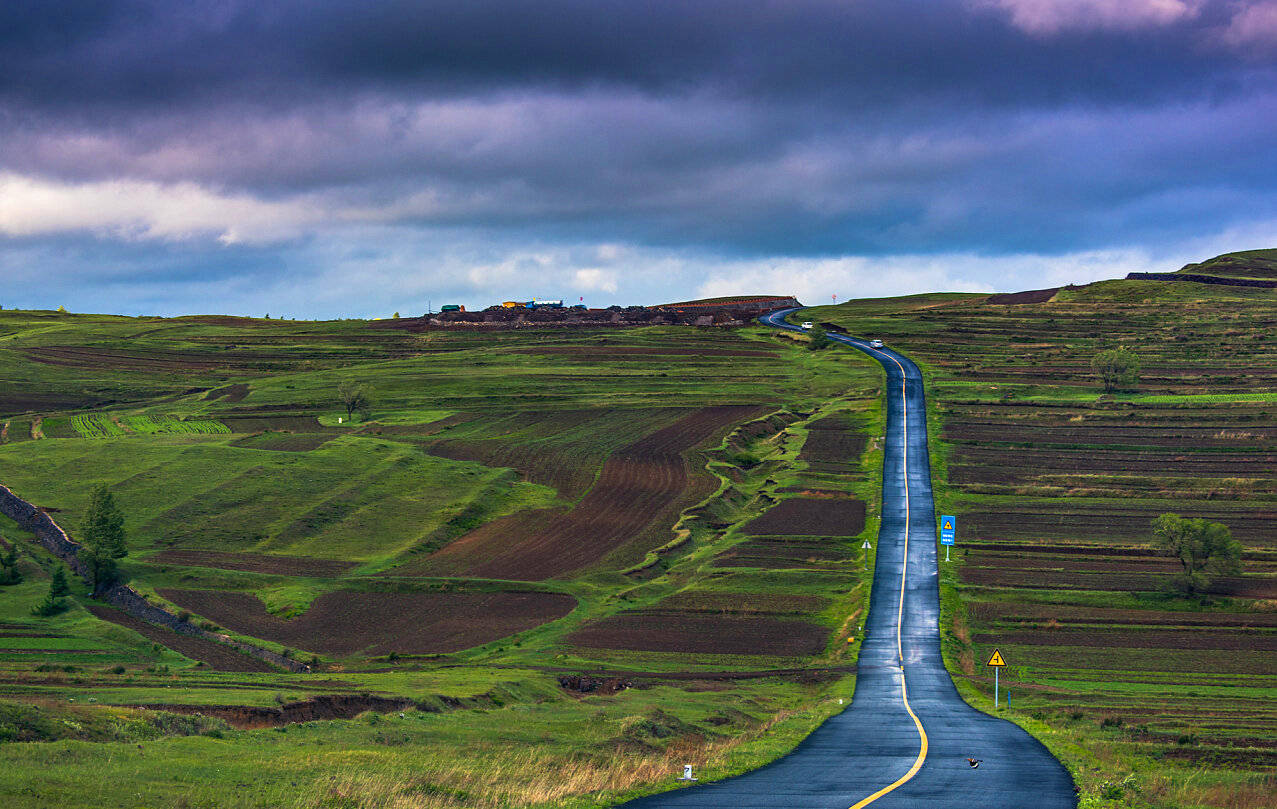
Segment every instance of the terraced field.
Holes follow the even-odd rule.
[[[807,316],[836,322],[857,334],[881,337],[925,366],[933,415],[933,459],[940,509],[960,518],[955,563],[942,575],[959,599],[949,600],[951,665],[976,690],[991,691],[983,662],[995,646],[1008,659],[1012,706],[1058,729],[1060,738],[1088,737],[1109,773],[1125,767],[1156,772],[1143,786],[1164,778],[1180,783],[1189,770],[1159,770],[1158,760],[1179,762],[1261,774],[1277,765],[1277,529],[1277,292],[1177,282],[1115,281],[998,303],[980,296],[923,296],[816,308]],[[1216,579],[1206,602],[1166,595],[1164,585],[1179,563],[1151,549],[1152,520],[1165,511],[1224,523],[1243,546],[1243,575]],[[1097,351],[1120,346],[1133,350],[1142,362],[1137,386],[1104,395],[1089,362]]]
[[[863,603],[861,536],[875,528],[878,379],[872,366],[777,338],[767,329],[636,328],[620,330],[402,331],[394,323],[261,321],[233,318],[123,318],[3,311],[0,320],[0,480],[77,538],[89,494],[100,481],[109,485],[124,513],[130,552],[121,569],[146,609],[165,609],[180,633],[92,600],[78,581],[63,613],[33,617],[58,562],[23,526],[4,520],[0,532],[19,549],[20,584],[0,587],[0,739],[62,738],[68,731],[45,716],[151,706],[155,722],[79,748],[53,768],[32,766],[24,746],[0,745],[1,774],[0,804],[84,806],[96,802],[104,776],[146,805],[215,805],[232,792],[247,805],[335,805],[334,788],[367,777],[366,756],[418,771],[424,761],[470,768],[480,747],[506,764],[537,750],[537,774],[575,767],[598,772],[580,801],[603,802],[662,788],[676,759],[722,774],[761,764],[794,744],[850,693]],[[371,387],[372,411],[351,419],[337,396],[344,380]],[[337,756],[324,765],[288,754],[298,734]],[[797,517],[796,537],[741,529]],[[502,804],[522,770],[483,794]],[[359,792],[396,791],[398,776]],[[200,774],[175,785],[173,772]],[[355,720],[366,709],[391,714]]]

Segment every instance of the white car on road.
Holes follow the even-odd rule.
[[[801,330],[808,330],[812,329],[814,324],[810,321],[806,321],[801,324]]]
[[[870,347],[875,348],[883,348],[884,344],[882,340],[878,339],[874,339],[869,342]]]

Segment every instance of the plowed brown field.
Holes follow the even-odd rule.
[[[1066,427],[951,421],[946,423],[943,433],[944,437],[956,441],[967,441],[1079,445],[1113,445],[1202,448],[1252,448],[1277,441],[1277,428],[1262,426],[1223,430],[1216,426],[1200,427],[1190,425],[1135,427],[1101,426]]]
[[[575,606],[575,599],[565,594],[524,592],[393,593],[335,591],[319,596],[302,616],[287,620],[269,614],[260,600],[251,594],[230,591],[161,589],[160,593],[168,600],[239,633],[314,652],[341,657],[362,653],[372,655],[393,652],[415,654],[455,652],[526,630],[568,614]]]
[[[548,354],[562,356],[577,360],[600,361],[657,356],[726,357],[751,357],[774,358],[778,355],[773,351],[750,349],[737,349],[702,347],[696,348],[669,346],[601,346],[596,348],[579,346],[546,346],[520,349],[515,349],[510,353],[527,354]]]
[[[808,462],[816,470],[840,471],[849,467],[857,467],[866,446],[867,437],[848,417],[835,415],[818,420],[808,425],[809,434],[797,459]]]
[[[515,468],[530,482],[551,486],[564,498],[574,500],[582,496],[594,484],[602,466],[618,443],[614,439],[618,424],[623,423],[636,434],[643,434],[669,425],[690,412],[672,409],[624,410],[596,408],[587,410],[544,411],[481,419],[483,433],[499,438],[446,438],[422,444],[429,453],[452,459],[474,461],[490,466]],[[578,440],[562,440],[575,435]]]
[[[671,612],[637,612],[614,616],[589,624],[567,637],[569,643],[585,647],[708,655],[712,654],[802,656],[817,654],[824,648],[830,630],[809,622],[761,617],[749,617]]]
[[[660,611],[761,614],[794,614],[817,613],[829,606],[829,599],[817,596],[759,593],[746,591],[683,591],[660,601],[658,607]]]
[[[1006,644],[1030,644],[1046,646],[1148,648],[1177,649],[1211,649],[1250,652],[1277,652],[1277,633],[1266,630],[1243,630],[1234,626],[1215,630],[1198,630],[1151,628],[1123,630],[1109,628],[1101,632],[1083,629],[1059,629],[1040,631],[1004,631],[994,634],[974,636],[977,643],[989,645]]]
[[[218,643],[194,636],[179,634],[145,622],[119,610],[96,604],[90,604],[85,607],[98,618],[135,631],[154,642],[158,643],[192,659],[202,661],[217,670],[240,672],[264,672],[277,671],[274,667],[264,661],[254,658]]]
[[[459,539],[431,556],[421,568],[425,570],[452,569],[477,577],[529,580],[542,580],[588,566],[640,535],[647,526],[667,517],[672,525],[674,510],[691,484],[684,452],[738,422],[760,415],[763,408],[755,406],[720,406],[703,408],[613,453],[605,463],[596,483],[575,507],[565,512],[544,512],[534,515],[517,515],[491,523]]]
[[[31,360],[55,366],[86,368],[106,368],[118,370],[159,371],[170,373],[219,370],[265,370],[296,359],[288,355],[257,352],[185,352],[155,349],[143,350],[122,350],[96,347],[67,345],[28,348],[24,352]]]
[[[714,564],[718,567],[754,567],[768,569],[825,569],[849,559],[848,550],[832,542],[803,542],[780,540],[756,540],[738,544],[715,558]]]
[[[781,501],[759,517],[749,523],[742,529],[744,533],[755,535],[790,535],[844,537],[856,536],[865,528],[865,503],[854,499],[790,498]]]

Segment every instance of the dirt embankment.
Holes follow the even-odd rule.
[[[368,711],[384,712],[401,711],[420,707],[415,701],[405,698],[388,698],[365,694],[361,695],[336,694],[318,696],[305,700],[287,703],[277,707],[164,704],[150,704],[142,706],[148,709],[191,715],[201,715],[219,718],[239,729],[257,729],[318,720],[349,719]]]

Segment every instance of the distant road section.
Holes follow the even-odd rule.
[[[787,756],[763,768],[732,779],[690,787],[626,803],[627,809],[862,809],[942,808],[965,809],[1073,809],[1077,805],[1072,779],[1042,744],[1017,726],[972,709],[959,696],[943,664],[940,648],[938,567],[922,376],[911,360],[887,348],[874,349],[864,340],[829,332],[829,339],[874,357],[886,368],[888,417],[883,474],[883,507],[870,609],[860,654],[855,696],[849,709],[827,721]],[[799,330],[784,319],[799,309],[786,309],[764,316],[761,321],[778,329]],[[978,768],[970,767],[968,758],[983,760]]]

